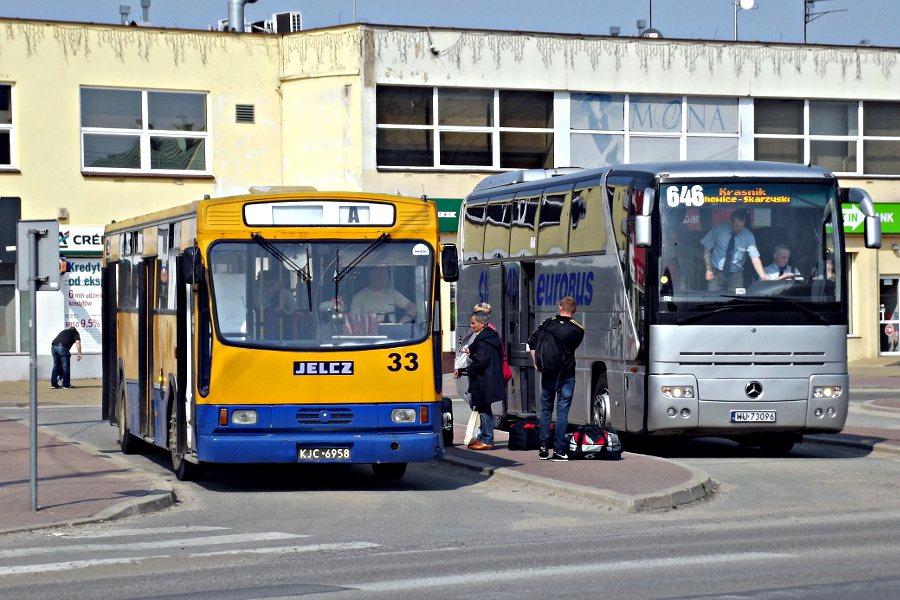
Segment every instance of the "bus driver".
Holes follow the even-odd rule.
[[[369,268],[368,286],[359,292],[352,298],[350,313],[377,314],[379,322],[388,322],[409,323],[415,320],[417,312],[416,305],[400,293],[387,285],[388,275],[387,267],[380,266]]]

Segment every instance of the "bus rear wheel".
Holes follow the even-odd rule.
[[[143,443],[140,439],[130,433],[130,429],[127,422],[127,400],[124,385],[120,385],[120,390],[118,399],[116,412],[117,416],[118,443],[122,453],[127,455],[138,454],[141,452]]]
[[[173,413],[170,422],[168,441],[172,464],[172,469],[176,477],[180,481],[195,481],[201,479],[203,474],[203,468],[199,465],[187,461],[183,456],[178,454],[177,435],[177,423],[176,416],[173,409]]]
[[[372,467],[375,477],[379,479],[386,479],[397,480],[402,478],[407,468],[407,463],[377,463],[372,465]]]

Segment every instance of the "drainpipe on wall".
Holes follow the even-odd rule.
[[[245,4],[254,3],[258,0],[228,0],[228,30],[244,32],[245,31],[244,22],[245,24],[244,8]]]

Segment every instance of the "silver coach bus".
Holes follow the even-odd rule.
[[[492,303],[492,321],[502,335],[514,375],[498,420],[499,427],[540,412],[540,374],[533,370],[526,342],[530,333],[544,318],[554,315],[560,298],[574,296],[579,307],[575,317],[587,331],[577,355],[576,387],[569,422],[611,425],[630,434],[720,436],[777,453],[787,452],[807,433],[839,432],[845,424],[849,401],[849,378],[847,370],[848,290],[841,203],[855,203],[865,216],[865,246],[876,249],[881,243],[880,226],[871,198],[863,189],[839,189],[837,177],[822,168],[765,162],[705,161],[622,165],[590,170],[575,169],[518,171],[488,177],[464,200],[459,231],[462,266],[457,298],[457,329],[467,331],[470,307],[481,301]],[[706,266],[717,252],[705,253],[715,226],[731,227],[733,215],[744,218],[745,234],[739,237],[737,271],[726,278]],[[788,248],[788,272],[762,279],[759,273]]]

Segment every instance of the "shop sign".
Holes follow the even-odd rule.
[[[445,198],[430,198],[435,202],[438,213],[439,228],[440,232],[452,232],[454,233],[458,231],[459,211],[463,199]]]
[[[103,251],[103,227],[99,226],[70,226],[60,225],[59,234],[59,250],[61,255],[69,256],[88,255],[101,255]]]
[[[875,203],[876,214],[880,217],[881,223],[882,234],[900,234],[900,203]],[[854,233],[863,233],[864,216],[862,212],[856,204],[842,204],[842,212],[844,224],[844,230],[845,234]]]

